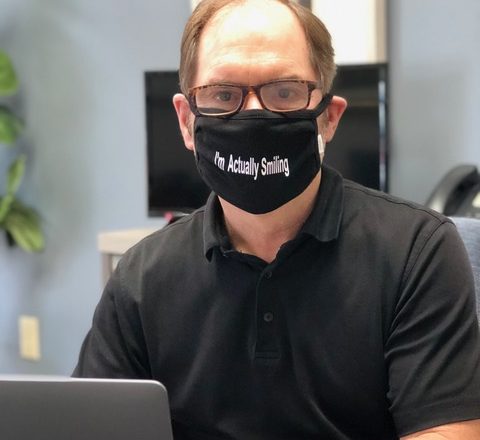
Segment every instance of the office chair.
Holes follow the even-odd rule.
[[[452,219],[456,224],[459,234],[463,240],[469,256],[473,271],[475,283],[475,287],[477,302],[477,314],[480,322],[480,219],[456,217],[452,217]]]

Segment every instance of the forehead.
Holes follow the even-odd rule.
[[[303,28],[294,13],[287,7],[279,2],[268,0],[251,0],[241,4],[224,8],[215,15],[203,30],[198,51],[198,66],[194,86],[211,83],[228,81],[233,83],[252,84],[279,78],[298,77],[315,81],[315,74],[310,62],[308,46]]]

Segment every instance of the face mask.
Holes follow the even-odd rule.
[[[318,134],[316,118],[323,112],[330,102],[330,98],[328,94],[315,109],[282,114],[263,110],[246,110],[229,117],[196,116],[194,130],[196,162],[198,170],[206,184],[220,197],[243,210],[255,214],[263,214],[274,210],[301,194],[312,181],[319,171],[321,166],[320,149],[323,157],[323,140]]]

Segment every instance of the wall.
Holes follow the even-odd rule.
[[[21,192],[24,201],[31,203],[42,213],[48,248],[40,255],[27,255],[16,249],[8,249],[0,235],[0,373],[36,373],[69,374],[75,364],[81,342],[90,325],[92,314],[101,293],[100,259],[96,249],[96,236],[99,231],[145,226],[161,225],[160,220],[148,219],[146,213],[146,166],[143,78],[144,70],[178,68],[181,33],[190,9],[190,0],[102,0],[0,0],[0,46],[13,57],[22,85],[17,107],[27,122],[27,130],[22,140],[23,147],[29,154],[28,175]],[[32,314],[40,318],[42,359],[38,364],[24,361],[18,357],[17,319],[19,314]],[[2,147],[0,151],[0,163],[4,163],[9,153]]]
[[[480,32],[480,1],[474,0],[389,0],[389,28],[390,83],[391,146],[390,165],[390,188],[393,193],[418,202],[425,202],[436,184],[447,171],[457,164],[470,163],[480,166],[480,62],[479,52]]]

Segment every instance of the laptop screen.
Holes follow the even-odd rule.
[[[173,440],[172,434],[167,392],[159,382],[149,381],[103,379],[84,379],[45,377],[36,378],[30,377],[0,377],[0,433],[2,439],[15,440],[110,440]]]

